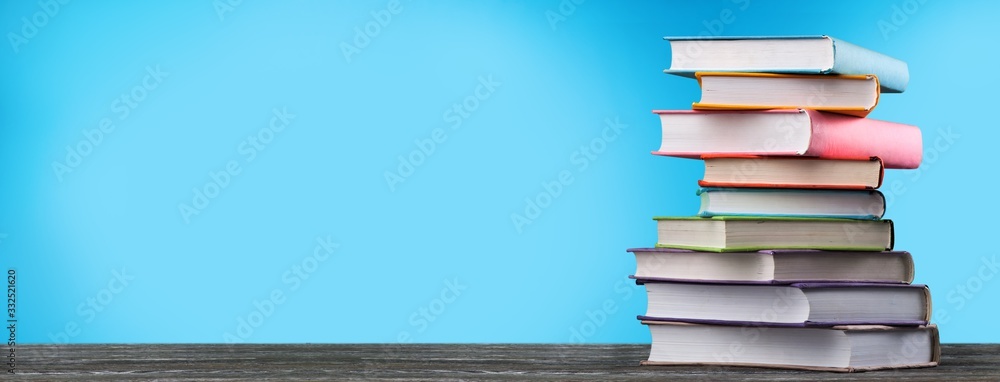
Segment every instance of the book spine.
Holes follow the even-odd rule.
[[[762,183],[717,182],[712,182],[703,180],[699,180],[698,185],[702,187],[737,188],[737,187],[746,188],[764,188],[787,189],[801,189],[824,190],[870,190],[874,188],[863,185],[816,185],[794,184]],[[881,175],[880,177],[879,186],[881,185]],[[659,155],[665,155],[663,154],[653,153]]]
[[[901,252],[902,260],[906,269],[905,278],[904,282],[908,284],[913,282],[915,275],[915,266],[913,261],[912,256],[909,252]]]
[[[929,328],[931,337],[932,355],[931,359],[931,363],[935,365],[940,361],[941,356],[940,341],[940,337],[938,329],[936,325],[930,325]]]
[[[925,297],[924,295],[925,303],[925,313],[924,320],[929,322],[932,318],[932,313],[933,308],[932,297],[929,289],[925,285],[924,289]]]
[[[922,137],[920,129],[916,126],[865,118],[858,118],[810,110],[806,110],[811,121],[812,135],[808,150],[803,154],[830,159],[862,159],[877,157],[882,160],[886,168],[903,169],[914,169],[919,167],[922,157]]]
[[[704,210],[699,212],[696,216],[708,218],[718,216],[734,216],[757,217],[792,218],[822,218],[845,219],[869,221],[870,220],[878,220],[882,217],[872,214],[830,214],[826,215],[805,213],[798,214],[792,213],[772,213],[750,212],[717,211],[709,210]]]
[[[876,194],[877,194],[881,202],[881,208],[879,213],[878,214],[878,219],[881,219],[884,215],[887,209],[887,202],[885,196],[880,191],[874,190],[872,191]]]
[[[906,89],[909,79],[908,67],[905,62],[877,52],[840,40],[831,38],[834,51],[834,65],[831,72],[842,74],[875,74],[879,79],[882,91],[889,93],[902,93]]]
[[[886,222],[889,226],[889,241],[888,245],[885,249],[885,251],[892,251],[894,247],[895,236],[895,232],[894,225],[893,221],[888,219],[885,219],[880,221]]]

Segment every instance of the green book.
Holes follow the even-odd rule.
[[[714,252],[732,252],[771,249],[805,249],[867,251],[881,251],[892,250],[894,237],[892,220],[864,220],[825,218],[790,218],[747,216],[717,216],[712,218],[694,217],[655,217],[658,227],[657,247],[687,249]]]

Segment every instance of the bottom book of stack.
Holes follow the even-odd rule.
[[[644,365],[732,365],[851,372],[855,371],[936,366],[940,357],[938,332],[935,325],[907,327],[872,325],[848,325],[823,328],[776,326],[766,326],[750,323],[722,325],[643,320],[651,331],[652,343],[649,359]]]
[[[646,365],[729,365],[852,372],[868,370],[937,366],[940,356],[937,327],[931,324],[931,296],[926,286],[913,284],[913,260],[909,253],[902,251],[867,252],[800,250],[768,250],[732,253],[696,251],[666,248],[636,248],[628,250],[636,256],[636,271],[632,278],[646,289],[647,311],[637,318],[650,329],[652,346]]]

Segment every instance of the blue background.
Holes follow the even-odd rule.
[[[997,342],[998,283],[989,264],[999,252],[991,246],[998,204],[987,186],[992,182],[987,166],[1000,133],[991,123],[998,84],[995,17],[1000,3],[985,1],[780,2],[770,1],[631,2],[487,1],[404,1],[390,13],[387,1],[243,2],[229,8],[226,2],[3,2],[0,22],[7,44],[0,48],[0,172],[5,197],[0,199],[0,265],[18,269],[20,342],[649,342],[648,331],[633,318],[645,310],[644,292],[627,281],[635,262],[624,250],[655,243],[653,216],[694,214],[700,162],[651,156],[660,139],[659,122],[650,109],[686,108],[699,96],[696,82],[660,73],[669,63],[669,47],[661,36],[710,34],[730,36],[828,34],[908,61],[911,79],[907,93],[886,95],[871,117],[919,125],[924,133],[925,161],[918,171],[889,171],[884,187],[897,228],[896,248],[914,253],[918,281],[931,286],[943,342]],[[68,173],[54,170],[97,129],[105,117],[115,126]],[[180,205],[193,205],[196,189],[215,195],[197,215],[183,216]],[[268,135],[275,109],[295,115],[283,130]],[[240,170],[219,190],[212,179],[231,162]],[[258,134],[270,139],[251,160],[244,142]],[[328,237],[337,246],[330,256],[313,250]],[[121,95],[142,97],[125,116]],[[512,213],[531,218],[531,224],[514,224]],[[158,69],[166,75],[158,82],[147,74]],[[545,205],[535,211],[526,198]],[[619,132],[604,130],[617,120]],[[387,182],[389,172],[404,181]]]

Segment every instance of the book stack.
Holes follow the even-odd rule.
[[[656,110],[662,124],[662,143],[656,155],[702,159],[706,169],[700,184],[701,211],[694,217],[657,217],[658,240],[654,248],[631,248],[638,266],[632,278],[647,289],[648,312],[638,317],[651,331],[652,347],[646,365],[697,364],[758,366],[816,370],[847,371],[936,366],[940,356],[937,327],[930,323],[931,299],[927,286],[913,285],[914,265],[909,252],[893,250],[894,222],[882,218],[887,204],[879,189],[885,169],[915,169],[921,164],[922,134],[916,126],[866,118],[883,93],[903,93],[908,81],[907,65],[902,61],[826,36],[809,37],[669,38],[672,54],[670,73],[697,78],[703,93],[691,110]]]

